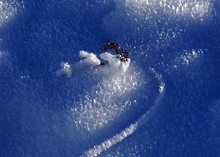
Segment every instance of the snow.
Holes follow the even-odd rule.
[[[114,145],[120,142],[124,139],[128,137],[130,135],[137,129],[138,123],[134,123],[136,124],[132,124],[127,128],[120,133],[116,135],[115,134],[112,138],[108,139],[100,144],[101,145],[93,146],[95,147],[85,152],[82,156],[82,157],[86,157],[97,156],[103,152],[103,151],[108,149]]]
[[[2,26],[14,16],[18,13],[17,12],[21,10],[22,6],[22,4],[20,4],[14,0],[1,0],[0,3],[0,27]]]
[[[107,61],[109,64],[104,65],[100,65],[100,61],[95,54],[84,51],[80,51],[80,56],[87,57],[73,65],[76,71],[72,77],[77,77],[78,73],[82,73],[83,69],[85,72],[85,65],[92,73],[89,79],[94,78],[101,81],[96,85],[91,87],[81,101],[73,103],[75,107],[71,109],[74,121],[76,126],[80,128],[80,127],[90,132],[93,132],[98,129],[105,126],[110,121],[117,117],[127,109],[135,104],[129,99],[126,99],[131,93],[137,90],[144,84],[142,81],[143,77],[141,73],[137,71],[134,67],[128,68],[130,61],[126,62],[121,62],[117,56],[107,52],[100,54],[100,58]],[[127,67],[122,67],[122,64],[128,64]]]
[[[84,51],[80,51],[80,57],[84,58],[86,58],[78,63],[78,64],[87,65],[95,66],[100,64],[101,63],[99,59],[97,58],[95,54]]]
[[[198,19],[202,20],[204,17],[209,15],[211,11],[213,2],[210,0],[205,1],[201,0],[178,0],[174,1],[166,0],[138,0],[140,1],[132,0],[125,0],[125,5],[132,10],[137,13],[137,11],[141,17],[143,14],[144,13],[149,13],[151,9],[154,9],[154,13],[158,13],[161,8],[166,14],[170,14],[170,16],[186,16],[194,19]]]
[[[73,65],[73,69],[72,66],[67,62],[62,62],[60,63],[61,69],[59,69],[56,71],[56,75],[59,76],[63,75],[64,74],[68,77],[70,77],[72,74],[74,70],[79,72],[83,70],[87,67],[88,68],[90,68],[98,66],[103,66],[101,65],[101,61],[96,55],[96,54],[82,50],[79,52],[79,56],[83,59],[74,64]],[[118,56],[116,55],[114,55],[110,54],[112,53],[106,52],[99,55],[101,59],[105,60],[109,64],[111,68],[121,69],[122,72],[126,72],[129,67],[131,61],[129,58],[128,61],[122,62]]]
[[[126,72],[129,67],[131,61],[128,57],[128,60],[124,62],[120,61],[120,59],[115,55],[113,55],[109,53],[105,52],[105,53],[100,54],[100,57],[104,60],[105,60],[109,63],[111,67],[115,68],[119,68],[120,69],[124,72]]]
[[[66,0],[60,1],[50,0],[46,1],[0,0],[0,123],[0,151],[1,157],[18,156],[52,156],[56,157],[105,156],[123,157],[142,156],[161,156],[165,157],[176,156],[219,156],[220,101],[219,66],[219,23],[220,18],[219,1],[215,0],[127,0],[117,1],[95,0],[89,1],[85,0],[77,1]],[[107,52],[99,53],[100,46],[110,38],[130,53],[127,61],[122,61],[110,48]]]
[[[71,65],[67,62],[62,62],[60,63],[61,69],[57,70],[56,73],[57,76],[60,76],[64,74],[68,77],[71,77],[72,73],[72,69]]]

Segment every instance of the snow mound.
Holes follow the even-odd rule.
[[[106,60],[109,64],[110,66],[121,69],[124,73],[128,68],[130,64],[130,60],[128,57],[128,61],[124,62],[120,61],[120,60],[117,55],[113,55],[107,52],[100,54],[100,57],[104,60]]]
[[[62,62],[60,63],[61,69],[57,70],[56,73],[57,76],[60,76],[64,74],[68,77],[70,77],[72,74],[72,66],[67,62]]]
[[[73,123],[77,130],[84,135],[88,133],[88,135],[93,134],[97,130],[105,126],[126,111],[132,106],[136,104],[136,100],[131,96],[147,81],[144,80],[140,70],[136,69],[136,66],[130,64],[130,58],[127,62],[122,62],[118,56],[105,52],[99,55],[100,59],[95,54],[84,51],[80,51],[79,55],[83,59],[78,62],[72,65],[72,69],[70,68],[67,70],[71,69],[73,74],[70,80],[73,84],[73,88],[78,88],[82,91],[74,100],[70,113],[73,118]],[[64,68],[66,66],[62,66],[57,73],[67,74],[71,73]],[[100,65],[102,60],[106,65]]]
[[[101,67],[101,61],[97,56],[96,54],[82,50],[79,52],[79,56],[83,59],[72,65],[67,62],[62,62],[60,63],[61,69],[57,70],[56,73],[57,76],[65,75],[68,77],[70,77],[72,75],[73,71],[81,72],[84,69],[89,68],[93,68],[100,65]],[[113,55],[108,52],[106,52],[99,55],[99,57],[103,60],[107,61],[110,66],[107,65],[107,67],[112,68],[118,69],[122,72],[126,72],[129,67],[131,61],[129,58],[127,62],[122,62],[118,56],[117,55]]]
[[[134,69],[130,69],[124,73],[125,72],[121,72],[121,69],[114,69],[106,66],[100,69],[97,69],[97,72],[91,75],[91,80],[93,76],[98,80],[100,80],[97,85],[91,85],[91,88],[85,94],[80,96],[80,101],[74,102],[73,107],[71,111],[74,121],[76,128],[81,133],[87,133],[85,132],[94,133],[97,129],[102,128],[119,116],[132,106],[136,104],[136,102],[132,96],[132,92],[133,93],[140,88],[143,84],[143,79],[140,72]]]
[[[79,62],[77,63],[83,66],[83,65],[87,66],[85,65],[93,66],[100,65],[101,61],[99,60],[95,54],[87,52],[88,51],[81,50],[79,54],[81,58],[85,58]]]

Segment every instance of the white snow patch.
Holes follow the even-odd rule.
[[[76,127],[82,132],[83,129],[91,133],[98,129],[103,127],[110,121],[111,121],[127,110],[132,105],[137,104],[129,96],[130,93],[135,91],[142,85],[142,81],[141,74],[136,71],[127,71],[122,73],[120,69],[116,69],[109,67],[103,68],[103,71],[97,72],[106,74],[101,76],[99,75],[95,75],[97,78],[102,77],[101,82],[91,88],[91,90],[87,92],[85,96],[83,96],[81,100],[77,102],[74,102],[74,106],[71,110]]]
[[[14,16],[21,8],[21,4],[20,4],[15,0],[0,0],[0,27],[6,22]]]
[[[81,56],[79,57],[85,58],[79,62],[77,63],[80,64],[82,66],[87,66],[87,65],[91,66],[95,66],[100,64],[101,62],[97,57],[95,54],[87,52],[88,51],[81,50],[79,55]]]
[[[145,15],[156,14],[161,11],[168,14],[178,16],[186,16],[190,17],[194,19],[198,19],[202,20],[205,16],[209,15],[211,10],[212,10],[213,1],[211,0],[174,0],[176,1],[168,0],[125,0],[125,4],[126,8],[129,8],[130,14],[137,14],[143,16]]]
[[[119,68],[120,69],[124,72],[129,68],[130,62],[131,61],[128,57],[128,60],[126,62],[122,61],[121,62],[117,55],[113,55],[107,52],[100,54],[100,57],[104,60],[108,61],[108,62],[110,65],[111,66],[115,68]]]
[[[159,92],[162,93],[164,92],[165,88],[165,84],[166,83],[162,82],[159,87]]]
[[[100,128],[104,126],[131,106],[137,103],[128,96],[140,87],[144,83],[141,73],[133,67],[129,68],[130,66],[130,58],[127,62],[120,61],[117,55],[113,55],[107,52],[101,54],[100,58],[108,62],[108,64],[104,65],[100,65],[101,62],[95,54],[84,51],[80,51],[80,57],[83,57],[83,59],[73,65],[72,72],[73,70],[74,75],[72,76],[75,83],[75,77],[78,77],[77,73],[81,74],[82,79],[86,79],[81,81],[91,87],[86,91],[85,95],[81,95],[79,101],[73,103],[73,107],[71,110],[75,125],[81,133],[83,129],[91,133]],[[82,74],[84,67],[88,67],[87,69],[88,73]],[[93,80],[100,80],[94,85],[91,81]],[[63,67],[59,72],[66,72]]]
[[[72,66],[67,62],[62,62],[60,63],[61,69],[57,70],[56,73],[57,76],[66,75],[67,77],[71,77],[72,73]]]
[[[102,66],[101,63],[100,59],[98,58],[96,54],[82,50],[79,52],[79,56],[83,59],[72,65],[67,62],[62,62],[60,63],[61,69],[57,70],[56,73],[57,76],[66,75],[68,76],[66,77],[70,77],[74,71],[79,72],[86,68],[92,68],[98,66]],[[117,55],[113,55],[107,52],[100,54],[100,58],[106,61],[107,61],[110,66],[109,68],[112,68],[117,69],[116,72],[119,68],[121,71],[122,72],[126,72],[129,67],[131,60],[129,59],[125,62],[120,60],[120,59]],[[107,64],[106,66],[108,66]]]
[[[155,77],[158,81],[159,83],[160,81],[159,89],[159,93],[164,93],[165,91],[165,83],[164,82],[161,74],[158,74],[154,68],[150,68],[150,70],[155,76]]]
[[[94,157],[100,154],[104,151],[108,149],[114,145],[120,142],[124,139],[128,137],[130,135],[136,130],[138,126],[138,122],[137,122],[133,124],[132,124],[127,128],[125,129],[120,133],[113,136],[112,138],[108,139],[100,144],[95,146],[84,153],[81,157]]]
[[[178,62],[178,59],[180,63],[181,61],[181,64],[189,65],[191,63],[196,59],[202,56],[203,55],[203,51],[202,49],[194,50],[194,49],[189,51],[185,50],[184,50],[182,55],[178,58],[176,59]]]

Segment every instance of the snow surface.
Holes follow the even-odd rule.
[[[219,31],[220,25],[220,2],[216,0],[111,0],[82,0],[78,1],[64,0],[60,1],[52,0],[0,0],[0,157],[7,157],[37,157],[41,156],[66,157],[94,156],[113,157],[187,157],[195,156],[206,157],[220,157],[220,75],[219,71],[220,63]],[[130,59],[126,62],[121,62],[117,55],[111,50],[100,54],[100,47],[107,39],[112,39],[129,52]],[[106,65],[99,65],[102,61]]]

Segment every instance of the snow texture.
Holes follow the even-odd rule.
[[[0,0],[0,157],[16,156],[33,157],[81,157],[91,157],[95,156],[106,157],[189,157],[194,156],[205,157],[209,156],[220,157],[220,93],[219,73],[220,61],[219,33],[220,23],[220,2],[216,0],[92,0],[82,0],[78,1],[64,0],[60,1],[54,0]],[[108,52],[99,53],[99,47],[109,39],[111,39],[127,50],[130,58],[125,63],[109,48]]]

